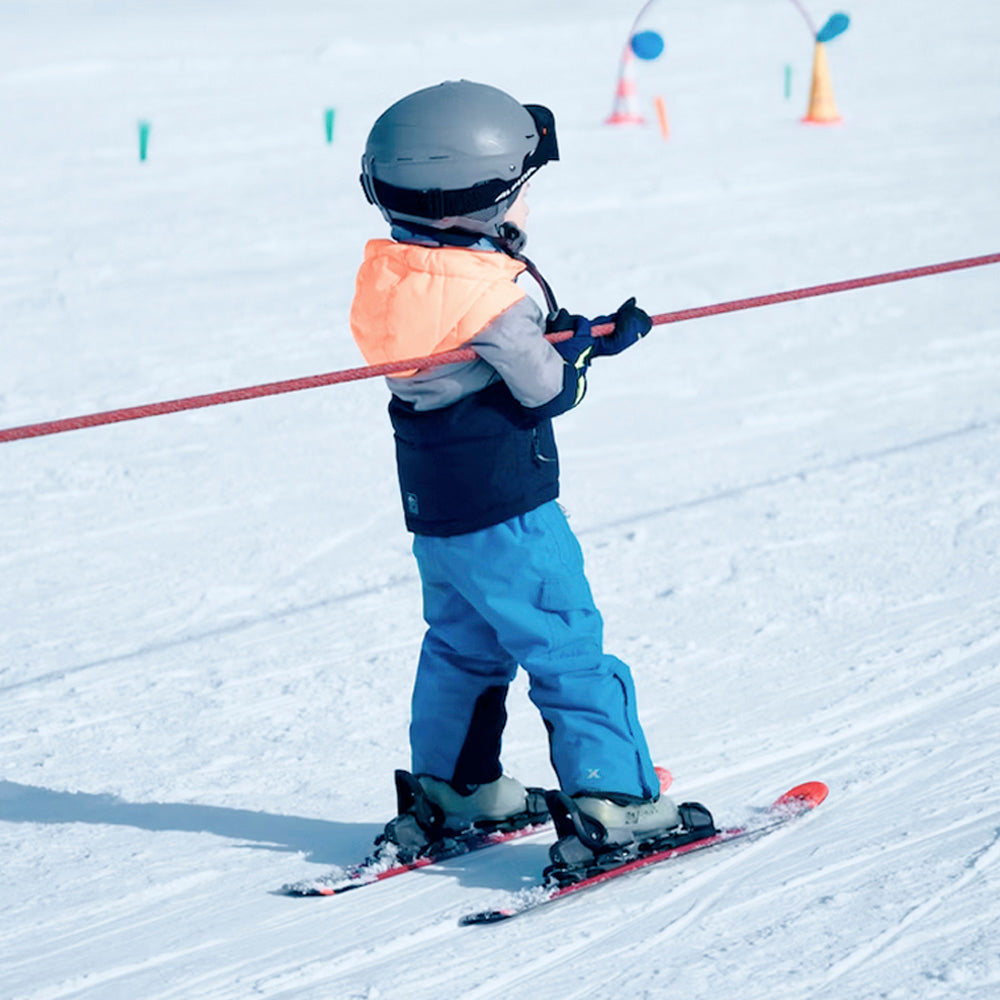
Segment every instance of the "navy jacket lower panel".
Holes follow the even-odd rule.
[[[559,466],[551,419],[537,415],[517,402],[503,382],[497,382],[444,408],[421,411],[394,396],[388,407],[395,435],[398,476],[407,528],[417,534],[442,537],[474,532],[531,510],[558,497]]]

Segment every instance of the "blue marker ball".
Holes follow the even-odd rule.
[[[654,60],[660,56],[664,50],[665,44],[661,35],[654,31],[649,30],[635,33],[631,39],[631,49],[637,57],[644,60]]]
[[[817,34],[817,41],[821,43],[826,43],[846,31],[849,26],[850,20],[848,15],[843,13],[838,12],[833,14]]]

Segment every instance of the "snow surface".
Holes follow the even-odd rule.
[[[832,795],[816,814],[770,838],[626,879],[505,926],[459,929],[456,918],[527,884],[546,859],[542,836],[333,899],[291,900],[271,890],[358,858],[393,810],[392,768],[407,765],[407,697],[421,630],[417,580],[396,494],[383,384],[370,381],[0,446],[0,911],[0,996],[7,998],[592,998],[993,998],[1000,995],[1000,283],[996,266],[667,327],[621,358],[596,365],[587,404],[560,420],[564,494],[607,625],[608,647],[632,663],[653,755],[674,771],[676,795],[707,802],[724,822],[807,778],[827,781]],[[812,43],[787,0],[663,0],[646,20],[668,39],[664,59],[639,68],[643,108],[665,96],[672,130],[606,128],[620,46],[639,1],[428,2],[1,0],[0,34],[0,428],[358,365],[346,318],[363,241],[385,230],[357,187],[358,154],[374,116],[405,92],[452,77],[487,81],[556,110],[564,158],[533,181],[530,252],[572,311],[605,313],[633,292],[652,313],[1000,250],[1000,6],[990,0],[856,0],[850,30],[828,49],[843,127],[803,127]],[[552,784],[543,729],[520,681],[512,694],[505,765],[529,783]],[[137,162],[136,120],[152,122],[149,161]],[[324,108],[337,109],[334,144],[323,137]],[[785,64],[793,66],[793,98],[783,97]]]

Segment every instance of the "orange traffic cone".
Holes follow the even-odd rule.
[[[813,72],[809,104],[807,115],[801,120],[805,123],[826,125],[841,123],[842,119],[838,112],[834,97],[824,43],[817,42],[814,51]]]
[[[638,108],[638,90],[634,75],[633,63],[634,59],[630,47],[626,47],[621,62],[616,94],[612,112],[606,120],[606,124],[644,124],[644,119]]]

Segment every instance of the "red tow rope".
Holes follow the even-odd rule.
[[[376,377],[475,359],[477,355],[472,348],[461,348],[449,352],[247,387],[32,424],[0,430],[0,443],[177,412]],[[993,264],[1000,262],[1000,253],[985,255],[829,283],[655,315],[652,319],[654,325],[663,325],[910,279]],[[572,337],[572,330],[548,335],[549,341],[558,342]],[[592,327],[592,333],[597,336],[611,333],[612,324]]]

